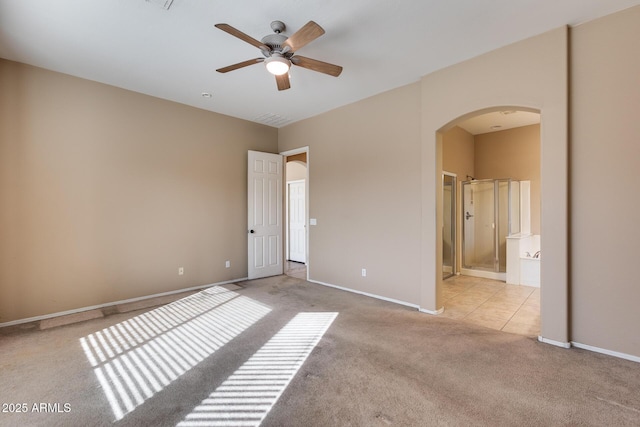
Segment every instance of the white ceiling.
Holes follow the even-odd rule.
[[[419,80],[421,76],[497,48],[567,24],[574,25],[639,4],[640,0],[334,0],[246,0],[242,1],[174,0],[168,11],[161,6],[166,0],[0,0],[0,57],[29,64],[244,119],[268,123],[277,127]],[[291,89],[279,92],[273,77],[259,64],[224,74],[217,73],[214,69],[261,56],[258,49],[214,27],[215,23],[227,23],[257,39],[271,33],[270,21],[281,20],[287,25],[287,36],[312,19],[326,29],[326,34],[299,50],[300,55],[344,66],[343,74],[336,78],[294,66],[291,72]],[[211,92],[212,98],[202,98],[201,92]]]
[[[526,126],[540,123],[540,114],[526,111],[508,110],[498,111],[482,114],[468,119],[457,125],[471,134],[475,135],[500,131],[506,130],[518,127]]]

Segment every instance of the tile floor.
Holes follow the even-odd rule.
[[[499,281],[460,275],[444,280],[443,285],[444,312],[440,316],[461,320],[484,326],[489,328],[522,335],[533,336],[539,336],[540,289],[535,287],[512,285]],[[306,280],[306,264],[288,261],[285,264],[285,274],[300,279]]]
[[[539,336],[540,296],[540,288],[518,285],[511,285],[500,281],[459,275],[444,280],[442,294],[444,301],[444,311],[441,316],[465,321],[502,331],[531,336]]]

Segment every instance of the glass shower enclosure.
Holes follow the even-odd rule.
[[[506,280],[506,236],[520,232],[520,182],[510,179],[469,180],[462,182],[463,199],[462,214],[463,233],[462,252],[462,269],[464,274],[473,275],[501,280]]]

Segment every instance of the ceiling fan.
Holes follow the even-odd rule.
[[[258,63],[264,62],[268,71],[275,75],[278,90],[285,90],[290,88],[289,71],[291,64],[336,77],[342,72],[342,67],[333,64],[297,55],[294,53],[301,48],[325,33],[324,29],[312,20],[288,38],[282,33],[286,27],[281,21],[273,21],[270,26],[275,33],[265,36],[259,41],[229,25],[224,23],[214,25],[218,28],[260,49],[264,57],[252,59],[218,69],[217,72],[224,73],[238,69]]]

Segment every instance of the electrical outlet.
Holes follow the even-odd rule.
[[[225,268],[230,268],[231,264],[229,260],[228,259],[225,263]]]
[[[361,273],[362,275],[362,277],[366,277],[367,275],[367,270],[364,268],[363,268]]]
[[[178,270],[178,275],[183,275],[184,273],[184,269],[183,267],[179,267]]]

